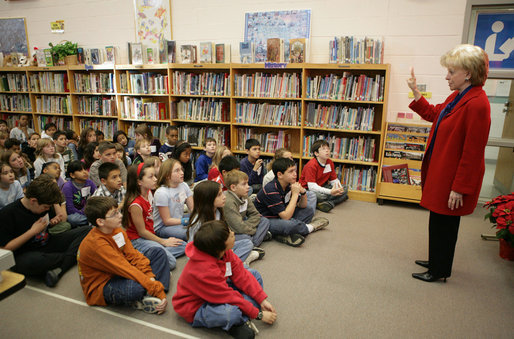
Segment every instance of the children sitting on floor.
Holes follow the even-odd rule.
[[[54,134],[57,130],[56,124],[51,122],[44,125],[43,131],[41,134],[41,138],[47,138],[53,140],[53,136]]]
[[[80,160],[74,158],[74,155],[71,149],[67,147],[68,143],[68,140],[65,132],[63,131],[58,131],[54,133],[53,138],[55,144],[56,150],[56,152],[60,154],[62,156],[64,164],[64,171],[66,171],[69,163],[74,160]]]
[[[150,142],[143,138],[141,138],[136,141],[134,149],[134,154],[135,156],[132,165],[137,165],[144,162],[146,158],[147,158],[151,156]]]
[[[170,277],[167,257],[163,249],[155,247],[147,251],[144,255],[134,249],[121,224],[122,215],[118,209],[118,205],[112,197],[93,197],[88,200],[85,211],[88,220],[94,227],[81,243],[77,257],[80,282],[88,305],[129,305],[144,312],[161,314],[165,312],[167,305],[166,292],[169,288]]]
[[[100,159],[95,161],[91,166],[89,170],[89,178],[94,182],[96,186],[99,186],[101,183],[98,173],[98,169],[101,164],[108,162],[116,164],[119,167],[123,183],[126,183],[127,177],[127,170],[124,165],[122,161],[118,159],[116,149],[116,147],[113,143],[104,141],[100,143],[98,147],[98,151],[100,155]]]
[[[95,192],[96,186],[88,177],[88,172],[83,162],[76,160],[69,163],[67,174],[71,179],[63,185],[62,189],[66,202],[66,208],[68,215],[68,222],[74,227],[88,226],[87,218],[84,213],[84,209],[88,198]]]
[[[155,171],[152,165],[141,163],[140,164],[131,166],[129,170],[127,184],[126,195],[123,206],[123,225],[127,225],[127,234],[133,245],[139,251],[144,254],[152,248],[156,247],[165,249],[168,259],[170,271],[174,269],[176,265],[176,259],[184,254],[185,244],[183,240],[173,237],[169,237],[161,238],[155,234],[153,219],[153,196],[151,191],[156,189],[157,180],[155,176]]]
[[[0,153],[0,161],[8,163],[11,167],[14,173],[15,177],[20,183],[22,188],[25,189],[32,180],[32,176],[31,176],[29,168],[30,164],[28,164],[23,156],[13,151],[4,151]]]
[[[23,189],[19,181],[15,179],[15,175],[13,170],[9,164],[5,162],[0,162],[0,209],[17,200],[23,198]]]
[[[248,139],[245,143],[245,148],[248,156],[241,161],[240,166],[241,170],[247,174],[249,178],[249,184],[252,189],[251,190],[250,194],[259,192],[258,191],[262,188],[262,184],[265,173],[265,170],[263,165],[263,161],[260,157],[260,144],[258,140],[254,139]]]
[[[222,175],[221,174],[219,170],[219,164],[221,160],[222,159],[227,156],[232,155],[231,151],[228,147],[223,145],[219,145],[216,149],[214,156],[212,157],[212,161],[208,174],[208,180],[219,182],[215,179]]]
[[[189,187],[184,181],[184,175],[182,166],[178,160],[174,159],[167,159],[163,164],[159,172],[157,187],[160,187],[155,191],[154,202],[156,208],[153,212],[155,233],[161,237],[174,237],[187,241],[186,231],[185,227],[189,222],[189,217],[184,217],[184,205],[187,205],[189,211],[193,211],[193,193]]]
[[[243,172],[236,169],[225,174],[224,179],[226,185],[228,189],[226,193],[226,202],[223,209],[226,220],[231,230],[235,232],[237,240],[242,239],[251,239],[255,247],[262,243],[264,239],[271,240],[271,233],[268,231],[270,223],[268,219],[264,217],[258,212],[253,203],[248,197],[249,188],[248,181],[248,176]]]
[[[195,164],[195,169],[196,175],[194,181],[197,182],[207,179],[210,165],[211,165],[213,156],[214,156],[216,149],[216,140],[213,138],[206,138],[204,142],[204,149],[205,153],[201,154],[198,158]]]
[[[342,186],[336,174],[334,162],[330,159],[330,150],[328,142],[324,140],[317,140],[312,145],[311,150],[314,157],[303,168],[299,181],[304,188],[314,192],[317,197],[317,208],[324,212],[328,212],[338,204],[343,202],[348,199],[347,192]]]
[[[184,141],[179,141],[176,145],[175,149],[172,155],[172,158],[178,160],[182,165],[184,172],[184,181],[191,187],[194,182],[194,171],[192,162],[191,158],[192,146],[188,143]]]
[[[123,147],[126,154],[127,155],[132,158],[134,154],[134,150],[135,142],[134,140],[128,138],[127,134],[123,131],[121,130],[117,130],[119,131],[116,131],[113,137],[113,141],[114,143],[118,143]]]
[[[64,172],[65,174],[64,163],[62,156],[58,153],[56,151],[55,145],[52,139],[48,138],[40,138],[37,142],[35,154],[37,159],[34,162],[35,177],[41,175],[42,165],[47,162],[57,162],[61,168],[61,176],[65,179]]]
[[[51,176],[51,177],[55,179],[57,184],[61,190],[65,183],[66,182],[62,179],[60,165],[55,162],[48,162],[44,164],[43,165],[42,170],[42,174],[47,174]]]
[[[174,126],[168,126],[166,129],[166,135],[167,141],[160,147],[159,152],[159,156],[163,162],[171,157],[173,153],[175,147],[178,140],[179,130],[178,132],[178,127]]]
[[[305,240],[304,236],[312,232],[320,230],[328,226],[329,221],[325,218],[313,218],[315,210],[315,205],[308,206],[307,191],[296,181],[297,177],[296,163],[292,160],[287,158],[279,158],[274,163],[272,169],[275,174],[275,179],[266,185],[257,195],[254,203],[259,212],[270,220],[270,225],[269,229],[275,239],[278,241],[294,247],[300,246]]]
[[[219,166],[219,175],[211,180],[212,181],[219,183],[222,187],[223,191],[225,191],[228,189],[225,185],[224,180],[223,178],[225,174],[234,169],[238,169],[239,171],[240,166],[239,162],[235,156],[230,155],[225,157],[220,161],[218,168]]]
[[[125,196],[126,191],[123,185],[120,168],[114,163],[109,162],[105,162],[99,166],[98,171],[99,178],[101,183],[94,192],[93,196],[100,196],[113,197],[119,205],[121,205]]]
[[[16,265],[13,270],[24,275],[35,276],[43,276],[46,285],[50,287],[55,286],[64,273],[75,265],[77,250],[82,240],[91,229],[87,226],[52,235],[47,232],[47,227],[49,223],[49,217],[47,212],[53,204],[58,204],[63,201],[63,197],[55,181],[47,175],[42,175],[30,183],[25,192],[25,197],[17,200],[0,210],[0,219],[2,223],[0,230],[0,247],[14,252]]]
[[[242,262],[232,250],[235,242],[235,236],[224,221],[218,220],[205,222],[195,234],[193,242],[188,244],[186,248],[186,254],[189,258],[177,284],[177,290],[172,299],[173,309],[194,327],[220,328],[237,338],[254,338],[255,334],[250,319],[260,320],[268,324],[273,324],[277,317],[276,310],[268,300],[262,288],[262,278],[256,270],[250,269],[245,269]]]
[[[161,144],[159,138],[154,137],[151,129],[147,124],[143,123],[137,126],[134,131],[135,135],[136,143],[137,141],[138,140],[143,139],[147,140],[150,144],[150,148],[151,154],[149,155],[155,156],[159,156],[159,150],[161,146]]]

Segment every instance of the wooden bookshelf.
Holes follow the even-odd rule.
[[[431,125],[427,124],[417,124],[407,123],[391,122],[387,124],[383,145],[383,154],[379,169],[378,198],[379,204],[382,204],[384,199],[415,203],[419,203],[421,198],[421,188],[420,184],[422,159],[426,146]],[[409,177],[409,184],[404,184],[389,182],[384,178],[383,173],[384,167],[391,166],[401,166],[406,165],[408,169]]]
[[[194,137],[195,149],[203,149],[202,140],[208,136],[213,136],[229,147],[236,154],[245,154],[243,138],[253,135],[275,136],[275,140],[265,144],[261,153],[263,157],[272,157],[279,141],[292,151],[301,168],[311,158],[305,140],[329,136],[333,139],[364,139],[375,144],[375,152],[367,159],[335,157],[336,170],[372,170],[379,175],[383,152],[383,135],[385,128],[390,65],[362,64],[288,64],[283,68],[266,68],[266,64],[163,64],[141,65],[96,65],[89,69],[83,65],[48,67],[0,68],[0,78],[7,74],[25,75],[28,88],[16,88],[17,91],[0,91],[0,95],[23,95],[30,98],[30,111],[0,109],[0,114],[10,116],[23,113],[31,114],[37,131],[42,120],[61,119],[79,133],[85,127],[101,128],[103,131],[121,129],[131,134],[138,123],[148,123],[155,135],[165,142],[165,128],[170,125],[178,125],[182,139]],[[345,75],[365,76],[370,79],[381,78],[382,98],[366,97],[353,98],[337,96],[312,95],[308,82],[315,78],[341,78]],[[316,109],[324,109],[333,107],[333,112],[345,108],[353,114],[360,109],[374,114],[372,122],[363,128],[340,126],[334,121],[331,125],[312,121]],[[71,101],[71,114],[57,114],[36,111],[36,96],[68,96]],[[30,76],[45,73],[66,75],[67,85],[63,91],[53,92],[31,87]],[[143,117],[126,113],[127,104],[164,104],[165,115]],[[378,187],[373,191],[354,184],[349,193],[350,198],[367,201],[376,201]],[[101,77],[109,79],[110,87],[79,86],[76,77]],[[85,111],[84,107],[93,107],[99,101],[103,103],[115,99],[114,111],[106,112],[92,109]],[[242,90],[240,84],[243,78],[261,81],[257,91]],[[276,112],[291,114],[288,119],[268,122],[258,118],[263,112],[275,117]],[[142,83],[148,79],[165,86],[154,91],[141,90]],[[271,90],[271,82],[266,86],[262,81],[274,81],[275,88]],[[197,89],[192,83],[201,84]],[[248,112],[242,119],[241,112]],[[147,83],[143,87],[154,88]]]

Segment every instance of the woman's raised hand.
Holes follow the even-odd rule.
[[[407,79],[407,83],[409,87],[413,92],[417,89],[416,78],[414,72],[414,68],[412,67],[410,67],[411,78]]]

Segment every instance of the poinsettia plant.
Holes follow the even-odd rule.
[[[486,203],[483,207],[489,209],[489,213],[484,218],[489,220],[497,230],[496,235],[497,239],[503,239],[508,242],[510,246],[514,246],[514,193],[509,193],[511,194],[498,196],[491,201]]]

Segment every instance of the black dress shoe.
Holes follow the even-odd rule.
[[[446,282],[446,277],[440,277],[432,275],[433,274],[428,271],[427,271],[423,273],[414,273],[413,272],[412,277],[426,282],[432,282],[436,281],[440,279],[444,279],[444,282]]]
[[[420,266],[424,267],[428,269],[429,267],[429,261],[419,260],[415,260],[415,264],[419,265]]]

